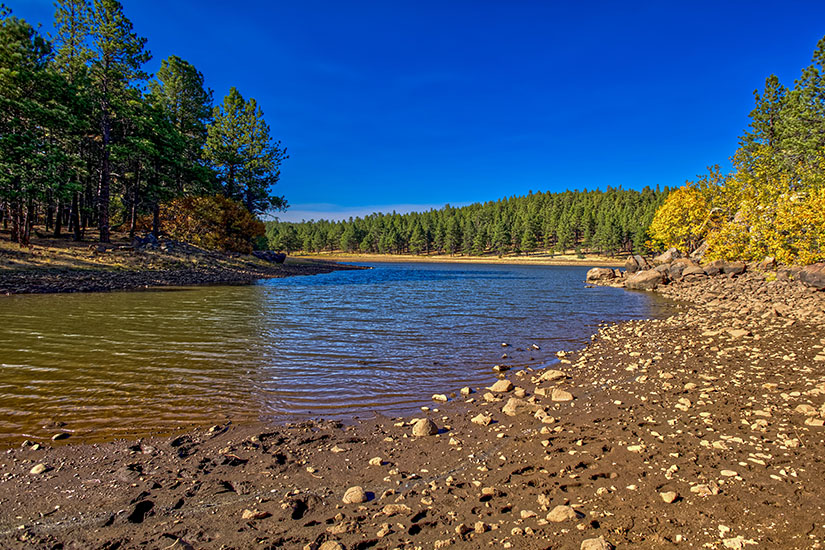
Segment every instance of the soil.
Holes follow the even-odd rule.
[[[458,388],[444,388],[448,403],[438,401],[416,418],[374,418],[347,424],[319,421],[279,426],[224,424],[165,437],[90,445],[59,441],[42,446],[25,443],[0,455],[0,548],[347,549],[515,548],[520,549],[638,548],[822,548],[825,535],[825,353],[822,326],[810,320],[825,314],[825,293],[814,292],[793,281],[769,281],[757,274],[667,287],[670,297],[689,299],[671,318],[603,326],[584,350],[558,353],[560,362],[547,370],[508,372],[497,393],[482,387],[465,396]]]
[[[111,244],[74,242],[68,239],[35,238],[31,247],[23,248],[9,242],[7,234],[0,232],[0,294],[86,292],[138,289],[171,286],[188,286],[204,284],[249,284],[259,279],[328,273],[335,270],[360,268],[330,261],[287,258],[283,264],[272,263],[251,255],[229,254],[205,250],[188,244],[162,238],[157,246],[132,246],[125,235],[115,235]]]

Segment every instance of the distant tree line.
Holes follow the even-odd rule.
[[[804,68],[792,88],[785,87],[774,74],[767,78],[763,90],[754,92],[755,106],[750,115],[750,122],[733,157],[733,171],[724,175],[718,166],[710,168],[707,174],[675,191],[656,214],[651,230],[654,245],[660,248],[674,246],[688,252],[704,242],[707,247],[706,258],[714,259],[761,260],[768,255],[785,264],[825,262],[825,37],[818,42],[809,66]]]
[[[185,196],[220,195],[240,203],[252,214],[285,207],[285,199],[271,194],[287,152],[273,138],[255,99],[245,99],[234,87],[219,105],[212,106],[212,91],[205,87],[203,75],[191,64],[176,56],[166,58],[153,79],[142,69],[150,58],[145,39],[138,35],[117,0],[57,0],[54,41],[49,41],[27,22],[12,15],[10,10],[0,4],[0,219],[16,243],[28,244],[34,223],[42,222],[56,237],[67,231],[80,241],[88,228],[98,228],[100,242],[108,242],[113,228],[135,232],[142,217],[151,219],[154,232],[159,231],[161,204]]]
[[[270,247],[275,250],[311,252],[335,251],[388,254],[452,254],[473,255],[523,253],[545,250],[561,252],[575,250],[612,254],[632,252],[642,253],[648,250],[648,225],[669,191],[647,188],[640,191],[609,188],[605,191],[568,191],[561,193],[535,193],[457,208],[448,205],[441,209],[409,214],[375,214],[343,221],[267,222],[266,234]]]

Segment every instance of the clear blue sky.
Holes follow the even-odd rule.
[[[825,35],[825,1],[705,1],[597,2],[457,0],[425,1],[329,1],[123,0],[125,10],[154,56],[147,69],[154,72],[162,59],[175,53],[201,69],[218,102],[233,85],[260,103],[274,135],[289,151],[276,192],[286,195],[293,208],[282,219],[359,215],[376,210],[408,210],[484,201],[541,190],[680,185],[716,162],[727,167],[753,104],[752,92],[773,72],[788,86],[808,64],[817,41]],[[17,15],[50,29],[54,9],[50,0],[4,0]]]

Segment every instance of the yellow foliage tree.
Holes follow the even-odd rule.
[[[709,206],[704,194],[694,185],[689,183],[670,193],[665,201],[657,210],[649,229],[652,247],[659,250],[674,247],[683,252],[689,253],[697,247],[705,237],[707,230],[707,224],[710,214]]]

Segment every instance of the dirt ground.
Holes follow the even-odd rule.
[[[127,235],[114,234],[111,244],[76,242],[68,238],[35,237],[31,247],[22,248],[10,242],[8,232],[0,231],[0,295],[28,293],[96,292],[170,286],[187,286],[201,284],[248,284],[258,279],[327,273],[334,270],[354,268],[326,260],[288,258],[284,264],[275,264],[250,255],[226,254],[206,250],[184,243],[162,238],[157,246],[132,247]]]
[[[559,353],[559,363],[546,370],[490,373],[490,388],[449,388],[416,418],[376,418],[348,424],[318,421],[282,426],[223,424],[166,437],[88,445],[57,441],[49,445],[24,444],[0,454],[0,548],[317,549],[385,549],[500,548],[531,549],[658,548],[822,548],[825,537],[825,333],[809,314],[825,315],[825,292],[814,292],[793,281],[770,281],[756,275],[668,287],[671,297],[691,298],[671,318],[604,325],[584,350]]]

